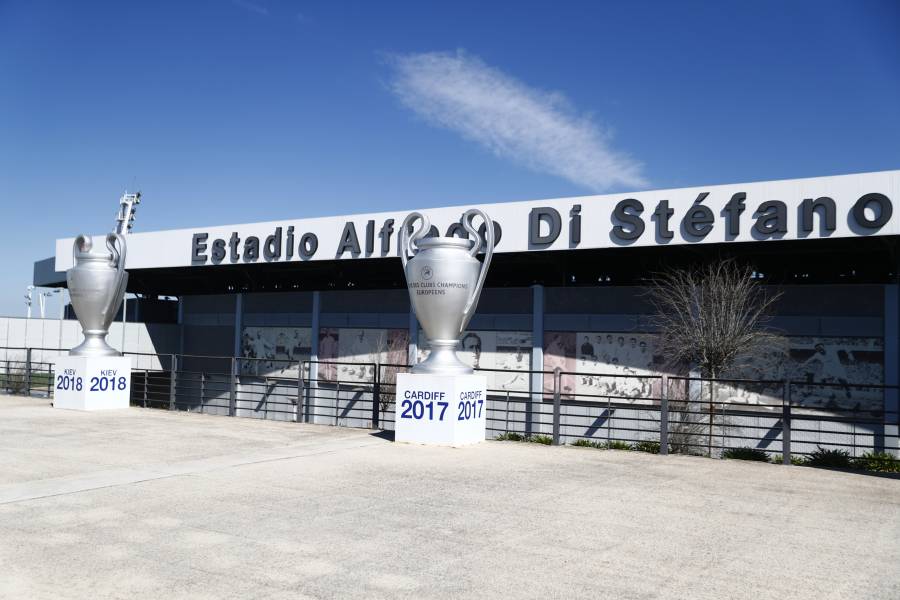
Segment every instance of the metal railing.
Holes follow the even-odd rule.
[[[787,465],[793,456],[809,454],[819,448],[837,448],[856,456],[872,451],[898,452],[897,385],[703,378],[668,375],[635,375],[555,371],[477,369],[482,374],[519,374],[528,382],[540,374],[543,390],[488,388],[487,431],[489,439],[511,432],[526,437],[547,436],[554,445],[584,440],[608,447],[639,445],[665,453],[672,452],[718,456],[733,448],[750,447],[779,455]],[[395,375],[410,370],[406,364],[266,359],[192,355],[126,353],[132,357],[131,405],[166,410],[389,430],[394,428]],[[0,362],[0,390],[10,393],[52,397],[54,384],[53,357],[63,352],[53,348],[0,348],[5,356]]]

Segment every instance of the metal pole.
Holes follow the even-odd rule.
[[[373,392],[372,423],[372,429],[378,429],[380,425],[380,414],[381,394],[380,371],[381,367],[380,362],[376,362],[375,365]]]
[[[231,381],[229,403],[229,416],[236,416],[236,397],[237,375],[237,360],[235,357],[231,357]]]
[[[612,419],[611,402],[611,396],[607,394],[607,417],[606,421],[607,437],[607,449],[609,449],[609,445],[611,441],[611,423]]]
[[[147,394],[148,387],[149,369],[145,369],[145,374],[143,384],[143,407],[147,409],[148,392]]]
[[[509,411],[510,395],[510,391],[507,389],[506,396],[505,425],[505,432],[509,432]]]
[[[340,386],[340,382],[338,379],[335,392],[335,406],[334,425],[337,426],[339,425],[339,406]]]
[[[26,352],[26,360],[25,381],[26,385],[25,394],[29,396],[31,395],[31,391],[32,369],[31,365],[32,355],[32,349],[27,347]]]
[[[561,395],[560,391],[561,385],[560,376],[561,378],[561,369],[557,366],[554,370],[554,381],[555,379],[554,390],[553,421],[552,426],[552,441],[553,445],[560,445]]]
[[[298,370],[297,385],[295,406],[293,420],[295,423],[301,421],[302,411],[302,404],[303,361],[298,361]]]
[[[170,379],[169,402],[169,410],[175,410],[176,396],[176,380],[177,362],[177,358],[175,354],[171,354],[170,371]]]
[[[792,465],[791,456],[791,396],[790,381],[785,379],[783,394],[782,432],[782,445],[783,465]]]
[[[205,386],[205,372],[201,371],[200,384],[200,411],[202,415],[204,411]]]
[[[668,455],[668,422],[669,418],[668,399],[668,376],[663,374],[661,379],[660,402],[660,455]]]
[[[122,311],[123,311],[122,318],[122,331],[121,350],[124,355],[125,349],[125,333],[127,318],[127,293],[123,294],[123,298]]]
[[[62,348],[62,339],[64,322],[65,302],[65,290],[63,289],[59,293],[60,301],[59,324],[59,330],[58,349],[61,350]]]

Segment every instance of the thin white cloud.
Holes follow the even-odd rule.
[[[268,8],[255,3],[248,0],[232,0],[232,3],[236,6],[263,16],[268,16],[269,12]]]
[[[642,165],[627,155],[611,148],[609,136],[589,116],[578,114],[563,95],[533,88],[462,51],[454,53],[438,52],[387,56],[387,61],[392,69],[390,88],[404,105],[433,125],[451,130],[487,148],[496,155],[526,166],[536,171],[553,174],[595,191],[600,191],[615,187],[638,188],[647,184],[641,173]]]

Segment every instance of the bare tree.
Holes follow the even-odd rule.
[[[669,367],[681,371],[698,368],[705,379],[713,380],[746,365],[746,360],[754,353],[779,342],[782,338],[765,329],[771,310],[781,294],[768,295],[751,267],[727,259],[692,268],[672,270],[655,275],[646,294],[654,311],[653,322],[659,333],[659,351],[668,358]],[[678,435],[688,438],[697,436],[699,423],[689,405],[691,400],[686,388],[685,393],[672,408],[676,409],[676,428],[681,426],[684,431],[676,431],[676,444],[690,446],[690,439],[677,440]],[[714,399],[710,393],[707,450],[711,455],[714,406]]]

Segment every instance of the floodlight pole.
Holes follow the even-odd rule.
[[[141,201],[141,192],[130,194],[126,190],[120,199],[119,208],[116,219],[116,233],[120,234],[124,236],[131,232],[135,218],[136,207]],[[127,292],[123,294],[122,311],[122,327],[121,350],[124,355],[125,347],[127,316]]]
[[[33,290],[36,288],[32,285],[26,286],[25,304],[26,302],[27,311],[26,318],[31,319],[32,315]]]

